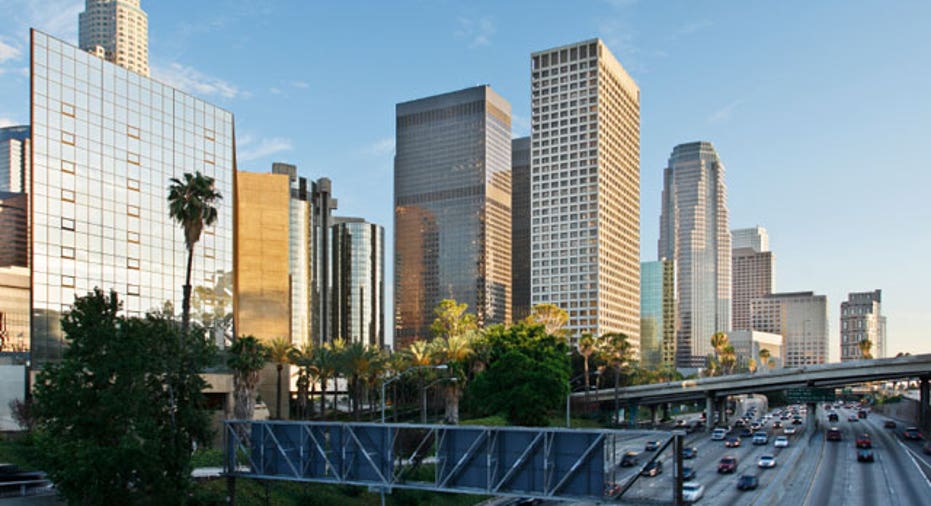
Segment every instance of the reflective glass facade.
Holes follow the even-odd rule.
[[[511,316],[511,105],[486,85],[399,104],[396,109],[395,206],[395,347],[402,348],[414,339],[431,337],[429,327],[435,317],[432,310],[441,299],[450,298],[467,304],[481,325],[508,322]]]
[[[332,264],[332,287],[331,326],[334,335],[349,341],[382,348],[385,342],[384,321],[384,228],[357,218],[334,218],[335,224],[331,226]]]
[[[675,273],[674,262],[670,260],[641,263],[641,362],[645,367],[653,369],[663,366],[674,367],[677,329],[676,320],[675,287]]]
[[[33,31],[31,110],[33,143],[32,212],[33,274],[32,317],[33,361],[39,363],[60,358],[63,344],[59,320],[77,295],[82,295],[96,287],[120,293],[127,315],[141,315],[168,302],[180,310],[186,263],[183,230],[169,218],[167,202],[169,179],[195,170],[216,179],[216,190],[224,196],[218,205],[218,223],[206,229],[196,246],[194,259],[192,316],[214,327],[218,340],[228,330],[232,308],[234,131],[232,114],[163,84],[107,62],[38,31]]]
[[[530,302],[531,296],[530,286],[531,276],[530,268],[531,236],[531,225],[530,200],[531,196],[530,173],[530,137],[525,137],[512,140],[512,320],[517,321],[529,316],[531,308]]]

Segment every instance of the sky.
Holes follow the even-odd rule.
[[[699,140],[712,141],[725,165],[731,229],[761,225],[768,230],[776,262],[776,291],[811,291],[828,296],[832,359],[839,359],[839,306],[849,292],[883,289],[883,312],[888,318],[888,352],[931,352],[928,288],[931,284],[931,201],[926,194],[931,185],[931,1],[789,0],[779,2],[590,0],[586,1],[356,1],[334,2],[227,0],[210,1],[141,0],[148,15],[151,76],[235,113],[239,170],[269,172],[273,161],[293,162],[306,178],[330,177],[341,216],[358,216],[385,226],[391,239],[395,103],[488,83],[513,106],[513,136],[529,135],[529,53],[595,37],[602,38],[641,89],[641,259],[656,260],[663,169],[674,145]],[[33,26],[76,45],[81,0],[0,0],[0,125],[28,123],[28,29]],[[393,257],[389,246],[386,261],[390,302]]]

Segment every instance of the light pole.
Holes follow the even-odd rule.
[[[415,370],[427,369],[444,370],[448,369],[447,364],[438,364],[440,365],[420,366],[416,366],[408,368],[385,381],[381,385],[381,423],[385,423],[385,387],[389,384],[394,382],[400,379],[408,372]]]
[[[458,382],[459,379],[456,377],[452,377],[448,378],[441,378],[434,381],[425,386],[422,392],[422,402],[421,419],[421,423],[427,423],[427,418],[426,414],[427,410],[427,390],[432,386],[441,382],[447,381],[454,382]]]

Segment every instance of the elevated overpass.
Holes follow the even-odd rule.
[[[931,376],[931,353],[893,358],[865,360],[790,368],[733,375],[626,387],[619,390],[617,397],[621,404],[629,407],[657,405],[674,402],[706,400],[709,419],[714,405],[731,395],[768,392],[807,387],[833,388],[866,382],[915,378],[920,379],[920,396],[919,423],[925,429],[929,420],[929,380]],[[615,401],[615,391],[612,387],[589,392],[588,401],[600,403]],[[574,402],[585,402],[585,392],[572,394]]]

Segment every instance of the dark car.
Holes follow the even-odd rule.
[[[698,449],[695,447],[687,447],[682,450],[682,455],[683,459],[693,459],[697,457],[698,453]]]
[[[792,420],[792,424],[795,425],[800,425],[804,423],[800,417],[796,417]]]
[[[826,433],[826,441],[842,441],[842,436],[841,431],[835,427],[831,427]]]
[[[838,421],[839,417],[837,413],[835,412],[830,412],[828,415],[828,420],[834,422]]]
[[[740,438],[732,437],[727,439],[725,443],[725,447],[732,448],[741,446],[741,442]]]
[[[860,434],[856,439],[856,447],[859,448],[867,449],[871,448],[871,437],[867,434]]]
[[[719,462],[717,473],[732,473],[736,472],[738,465],[738,461],[736,457],[732,456],[724,456]]]
[[[759,483],[757,477],[752,475],[741,475],[738,479],[737,486],[738,490],[753,490],[757,488]]]
[[[745,428],[740,431],[739,436],[739,437],[743,438],[752,437],[753,431],[749,428]]]
[[[781,421],[777,420],[772,423],[772,428],[774,429],[778,429],[782,428],[782,424]]]
[[[920,440],[923,438],[920,432],[917,427],[907,427],[903,432],[903,437],[907,440]]]
[[[891,420],[886,420],[884,423],[884,428],[890,428],[895,429],[897,426],[896,422]]]
[[[641,475],[644,476],[653,477],[663,472],[663,466],[662,462],[657,460],[650,463],[641,471]]]
[[[862,448],[857,451],[857,462],[874,462],[874,456],[871,450],[866,448]]]
[[[866,410],[858,410],[857,414],[858,418],[865,419],[866,419],[868,415]]]
[[[683,481],[687,481],[695,479],[696,475],[696,471],[691,467],[682,467],[682,477]]]
[[[637,452],[629,451],[622,456],[620,463],[620,467],[631,467],[639,464],[639,455]]]

